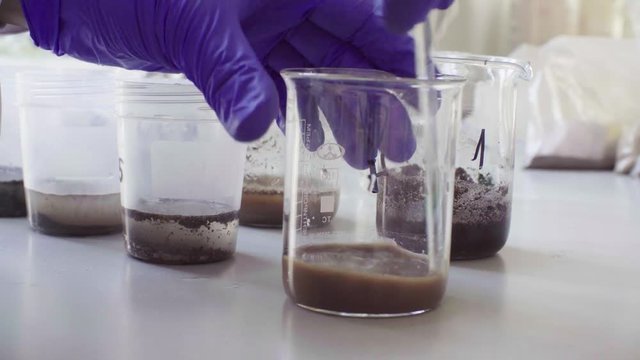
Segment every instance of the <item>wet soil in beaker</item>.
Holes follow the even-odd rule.
[[[26,216],[25,192],[22,177],[22,170],[14,167],[0,167],[0,217],[22,217]]]
[[[509,230],[511,205],[508,185],[502,184],[496,185],[489,176],[480,175],[476,181],[463,168],[457,168],[455,174],[455,186],[453,208],[451,256],[452,260],[475,259],[491,256],[497,253],[506,243]],[[415,164],[403,167],[389,170],[385,176],[379,178],[380,191],[377,198],[377,228],[381,235],[395,240],[403,248],[418,253],[426,253],[426,230],[424,176],[424,171]]]
[[[122,228],[122,221],[120,207],[120,194],[90,195],[66,195],[48,194],[29,189],[26,189],[29,211],[29,219],[32,227],[36,230],[46,234],[58,236],[86,236],[107,234],[120,232]]]
[[[508,237],[510,222],[511,204],[508,185],[496,185],[490,178],[481,176],[476,182],[463,168],[456,169],[453,214],[451,258],[455,260],[476,259],[494,255],[504,246]]]
[[[295,258],[290,260],[286,254],[283,258],[283,279],[286,291],[297,304],[316,309],[340,313],[382,315],[407,314],[433,309],[439,304],[445,292],[446,280],[444,276],[430,273],[427,257],[407,251],[395,245],[387,244],[332,244],[328,245],[308,245],[296,249]]]
[[[397,244],[410,251],[417,253],[426,253],[426,228],[424,178],[424,172],[418,165],[409,165],[407,166],[388,170],[386,175],[378,178],[379,191],[377,197],[377,210],[376,221],[378,231],[381,235],[395,240]]]
[[[275,228],[282,227],[283,219],[284,194],[283,191],[283,179],[270,176],[263,176],[249,179],[245,178],[240,213],[240,224],[250,226]]]
[[[132,256],[144,261],[162,264],[195,264],[217,262],[231,258],[235,252],[239,216],[237,211],[221,211],[221,206],[213,203],[175,200],[164,200],[157,208],[146,206],[144,207],[151,210],[143,211],[124,208],[125,238],[128,252]],[[217,212],[211,215],[194,215],[208,212]],[[172,215],[167,212],[174,212],[182,215]]]

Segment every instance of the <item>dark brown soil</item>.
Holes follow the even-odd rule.
[[[26,216],[25,192],[24,191],[23,181],[8,181],[4,182],[0,182],[0,217],[22,217]]]
[[[143,261],[162,264],[196,264],[216,262],[231,258],[235,252],[235,247],[238,222],[238,211],[225,212],[213,215],[170,215],[146,212],[130,209],[124,209],[125,237],[128,252],[132,256]]]

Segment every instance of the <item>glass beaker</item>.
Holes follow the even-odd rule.
[[[234,141],[228,134],[197,88],[188,80],[148,79],[120,81],[118,88],[119,143],[122,189],[122,208],[124,219],[124,234],[128,253],[135,258],[150,262],[168,264],[191,264],[221,261],[230,258],[235,252],[246,145]]]
[[[240,211],[240,224],[259,227],[281,227],[283,218],[284,184],[285,138],[282,132],[274,122],[265,135],[254,143],[249,144],[247,151],[243,187],[242,201]]]
[[[456,260],[482,258],[496,254],[505,244],[509,234],[514,162],[516,91],[517,80],[530,80],[532,73],[530,65],[511,58],[480,56],[458,53],[436,53],[433,60],[439,71],[444,74],[464,77],[467,81],[464,85],[461,127],[458,138],[453,211],[452,241],[451,259]]]
[[[449,245],[456,129],[460,114],[460,93],[463,79],[444,77],[432,81],[398,78],[381,72],[351,69],[300,69],[283,71],[288,93],[287,104],[287,156],[285,184],[283,279],[286,292],[297,305],[311,310],[343,316],[382,317],[419,314],[434,308],[439,304],[445,291],[449,260]],[[388,234],[378,220],[376,203],[394,199],[378,198],[384,192],[386,175],[405,168],[416,168],[423,174],[413,193],[422,200],[421,250],[416,251],[404,247],[397,238]],[[396,210],[398,214],[410,217],[415,209],[409,205]],[[342,197],[340,212],[336,212],[338,193]]]
[[[21,217],[26,216],[26,208],[23,182],[22,159],[20,144],[20,126],[17,103],[16,78],[16,70],[21,67],[4,64],[0,68],[0,217]]]
[[[110,71],[69,70],[26,72],[18,74],[18,81],[24,178],[29,220],[34,229],[47,234],[62,236],[84,236],[120,232],[122,223],[119,205],[120,200],[117,147],[117,124],[114,114],[114,86]]]

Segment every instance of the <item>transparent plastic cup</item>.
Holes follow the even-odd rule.
[[[128,254],[143,261],[166,264],[191,264],[221,261],[229,258],[235,253],[246,145],[234,141],[227,133],[196,87],[186,80],[155,79],[121,80],[118,87],[119,143],[122,189],[122,208],[124,219],[124,233]]]
[[[444,74],[464,77],[467,81],[463,91],[462,119],[457,148],[455,197],[453,207],[452,247],[451,256],[453,260],[474,259],[495,255],[505,244],[509,235],[513,181],[516,116],[516,82],[530,80],[532,71],[529,64],[508,58],[481,56],[458,53],[436,53],[433,60],[439,71]]]
[[[274,121],[274,123],[262,138],[248,146],[246,160],[243,187],[243,192],[240,213],[240,224],[250,226],[272,228],[282,227],[284,192],[285,138],[283,134]]]
[[[17,104],[16,71],[21,67],[12,65],[3,64],[0,68],[0,217],[21,217],[26,216],[26,208],[23,181],[22,159],[20,141],[20,128],[19,113]]]
[[[68,70],[18,73],[18,82],[24,178],[29,220],[35,230],[48,234],[62,236],[85,236],[119,232],[121,228],[117,142],[117,122],[113,113],[114,103],[113,80],[109,71]]]
[[[287,114],[287,158],[285,184],[283,279],[286,292],[295,303],[304,308],[329,314],[360,317],[386,317],[419,314],[437,307],[444,295],[447,280],[456,131],[460,113],[460,96],[463,79],[444,76],[432,81],[397,78],[380,72],[350,69],[300,69],[283,71],[288,93]],[[418,242],[419,246],[409,247],[388,228],[395,225],[381,221],[377,204],[400,203],[388,182],[389,174],[414,170],[421,174],[413,189],[412,198],[393,210],[399,217],[421,216]],[[408,161],[394,162],[384,153],[369,146],[379,140],[385,141],[393,138],[399,142],[417,144]],[[359,170],[346,164],[347,151],[371,155],[368,169]],[[320,146],[314,146],[311,138],[325,137]],[[403,205],[420,202],[420,209]],[[399,133],[398,128],[410,129]],[[340,196],[340,210],[336,208]]]

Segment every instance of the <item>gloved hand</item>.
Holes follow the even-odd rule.
[[[384,15],[385,21],[389,29],[397,33],[403,33],[408,31],[416,24],[424,20],[428,12],[434,9],[447,9],[453,2],[453,0],[384,0]]]
[[[161,0],[21,0],[33,41],[40,47],[95,63],[150,71],[183,72],[204,94],[209,103],[219,116],[227,130],[237,140],[250,141],[260,137],[284,107],[286,97],[279,70],[292,67],[349,67],[382,69],[404,77],[414,75],[412,43],[408,36],[389,33],[373,0]]]
[[[279,75],[281,69],[295,67],[340,67],[381,69],[402,76],[414,76],[413,44],[409,36],[390,33],[384,25],[381,0],[162,0],[21,0],[33,39],[38,46],[94,63],[151,71],[182,72],[200,88],[230,134],[238,140],[249,141],[259,138],[267,129],[274,118],[282,119],[286,100],[284,84]],[[377,132],[385,135],[365,143],[370,148],[357,148],[364,146],[355,132],[364,126],[362,122],[357,123],[330,112],[332,130],[346,150],[345,159],[356,168],[365,168],[365,160],[381,148],[392,160],[405,161],[414,153],[415,141],[405,141],[410,124],[406,116],[398,116],[388,123],[389,131]],[[390,25],[398,24],[393,11],[408,1],[388,0],[393,3],[386,18]],[[420,9],[425,11],[435,6],[432,1],[426,1],[431,5]]]

